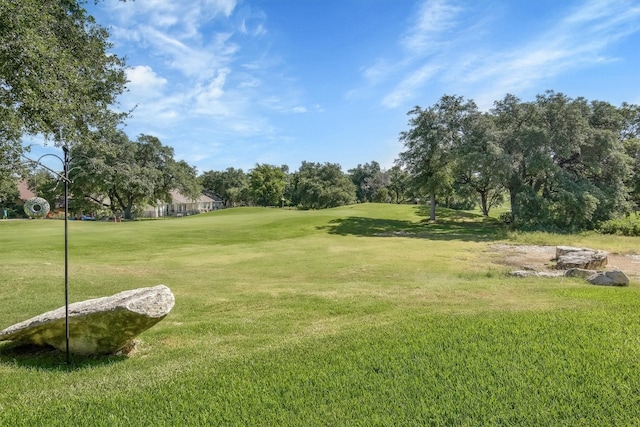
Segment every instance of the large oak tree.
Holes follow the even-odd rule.
[[[464,134],[464,129],[467,125],[469,116],[477,114],[477,107],[473,101],[465,101],[462,97],[445,95],[434,105],[425,109],[418,106],[407,113],[410,117],[409,123],[410,129],[400,134],[400,140],[404,145],[404,151],[400,153],[398,163],[403,166],[410,176],[416,190],[428,194],[430,201],[430,219],[435,221],[436,213],[437,196],[446,194],[451,191],[454,177],[452,170],[454,149]]]
[[[142,134],[133,142],[122,132],[108,133],[99,144],[76,144],[72,150],[71,177],[73,181],[73,198],[82,197],[100,204],[115,212],[122,212],[126,219],[131,219],[135,208],[141,208],[147,205],[154,205],[159,201],[170,202],[170,191],[176,189],[186,196],[196,199],[200,195],[201,187],[196,177],[196,170],[183,161],[177,161],[173,158],[174,154],[173,148],[163,145],[157,137]]]
[[[13,181],[23,148],[21,139],[25,135],[38,135],[54,141],[55,145],[68,145],[91,138],[95,131],[117,124],[125,115],[113,112],[110,108],[125,88],[124,60],[108,51],[111,47],[108,31],[96,23],[93,17],[87,14],[82,0],[0,0],[0,180]]]

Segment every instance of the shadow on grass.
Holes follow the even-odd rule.
[[[29,344],[10,343],[0,344],[0,364],[55,371],[63,371],[76,370],[90,367],[108,365],[126,360],[129,356],[123,355],[85,356],[70,354],[70,364],[67,366],[66,357],[66,353],[58,350],[52,347]]]
[[[435,222],[429,220],[429,207],[416,207],[416,215],[425,218],[418,222],[403,220],[357,217],[351,217],[335,219],[325,226],[318,228],[327,230],[329,234],[364,236],[418,238],[434,240],[490,241],[504,239],[507,233],[506,229],[500,221],[492,218],[486,218],[479,214],[463,211],[458,211],[447,209],[438,210]]]

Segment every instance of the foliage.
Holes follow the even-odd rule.
[[[407,172],[402,168],[398,165],[394,165],[388,172],[389,182],[388,189],[392,196],[394,202],[398,204],[405,201],[409,190],[409,176]]]
[[[611,234],[629,236],[640,236],[640,220],[635,213],[632,217],[631,215],[609,220],[599,224],[597,228],[598,231],[604,234]]]
[[[619,111],[623,118],[623,123],[620,136],[625,152],[630,160],[631,173],[627,178],[625,183],[629,190],[631,202],[637,206],[640,206],[640,105],[631,105],[624,103]]]
[[[18,190],[16,184],[17,180],[16,180],[15,176],[10,175],[5,179],[0,179],[0,204],[6,204],[15,200],[19,195]]]
[[[79,144],[73,147],[71,154],[72,159],[70,173],[73,184],[72,191],[75,199],[80,194],[99,205],[107,207],[115,214],[119,211],[123,213],[125,219],[132,219],[135,208],[141,209],[146,204],[154,205],[159,201],[170,201],[170,190],[178,190],[186,196],[196,199],[200,194],[201,188],[197,181],[195,169],[183,161],[174,161],[172,148],[163,145],[158,138],[147,135],[140,135],[136,142],[132,141],[122,132],[117,131],[106,135],[99,144]]]
[[[505,175],[507,167],[503,151],[498,142],[497,135],[492,117],[487,114],[475,113],[468,117],[465,128],[457,144],[454,148],[453,173],[455,180],[456,192],[467,199],[470,193],[475,195],[479,198],[480,206],[484,216],[488,216],[491,208],[500,205],[503,201]]]
[[[39,197],[46,199],[54,210],[59,205],[60,205],[64,195],[64,184],[48,170],[44,169],[37,169],[27,177],[27,184],[30,190]]]
[[[13,141],[5,140],[4,141],[0,135],[0,201],[7,198],[9,194],[15,192],[16,182],[18,178],[26,173],[26,167],[22,164],[21,159],[24,149],[20,145],[16,145]],[[0,118],[0,125],[4,123]]]
[[[4,210],[6,208],[9,218],[22,217],[24,216],[24,212],[21,206],[17,203],[19,199],[19,192],[17,188],[15,180],[10,180],[4,181],[0,180],[0,214],[4,214]]]
[[[128,113],[116,113],[109,108],[116,103],[116,97],[123,92],[126,82],[124,60],[109,51],[108,31],[96,23],[83,7],[84,0],[55,1],[21,0],[0,0],[0,189],[13,186],[17,177],[25,174],[20,157],[27,148],[22,146],[21,137],[26,134],[43,136],[59,145],[91,139],[95,130],[112,127],[126,117]]]
[[[386,197],[382,197],[383,193],[381,190],[389,186],[389,179],[388,174],[381,170],[379,162],[373,161],[371,163],[359,164],[356,168],[348,170],[349,175],[356,188],[356,197],[359,202],[370,202],[374,201],[387,202]]]
[[[251,195],[254,202],[260,206],[280,206],[283,201],[285,189],[287,182],[287,177],[282,167],[279,167],[266,164],[257,164],[249,173],[249,183]]]
[[[113,113],[109,108],[124,89],[125,82],[124,61],[109,51],[108,31],[97,24],[82,6],[83,1],[51,1],[23,0],[19,1],[1,0],[0,5],[0,124],[0,141],[10,142],[13,149],[19,151],[20,139],[23,134],[40,134],[53,139],[60,145],[65,141],[82,141],[91,138],[93,130],[108,128],[122,119],[125,115]]]
[[[242,169],[236,169],[231,167],[223,171],[207,171],[198,177],[200,183],[205,191],[215,194],[221,197],[226,207],[233,207],[244,202],[246,203],[249,198],[249,189],[248,178]]]
[[[616,108],[607,103],[596,101],[589,103],[582,98],[572,99],[564,95],[549,91],[543,95],[539,95],[535,103],[523,104],[509,94],[502,102],[497,102],[494,111],[498,127],[501,131],[501,144],[509,162],[512,166],[506,186],[511,194],[512,210],[516,223],[526,226],[549,226],[565,229],[593,228],[596,223],[618,215],[628,209],[626,201],[627,193],[625,182],[630,172],[628,167],[629,159],[618,136],[625,122]]]
[[[294,173],[291,180],[292,190],[292,203],[297,206],[303,209],[321,209],[341,206],[355,202],[355,187],[348,175],[344,174],[341,169],[340,165],[329,163],[322,164],[309,162],[303,162],[298,171]]]
[[[470,116],[476,114],[477,108],[473,101],[466,101],[461,97],[444,95],[435,105],[425,109],[418,106],[407,113],[411,116],[409,122],[410,130],[400,133],[400,140],[403,144],[405,151],[400,153],[398,162],[409,174],[415,188],[422,191],[430,197],[431,212],[430,219],[435,221],[436,204],[438,195],[445,195],[450,192],[453,184],[453,177],[452,168],[454,147],[458,145],[460,139],[464,133]]]
[[[432,210],[437,203],[436,195],[450,206],[468,200],[471,194],[477,194],[482,212],[488,217],[489,209],[502,203],[504,194],[508,193],[514,227],[566,230],[593,229],[597,224],[630,211],[633,204],[639,202],[638,189],[640,185],[640,107],[626,104],[619,109],[604,101],[588,101],[583,98],[573,99],[561,93],[548,91],[537,96],[535,102],[522,102],[510,93],[495,103],[490,113],[480,113],[473,102],[454,96],[444,96],[434,105],[426,109],[417,107],[410,111],[410,130],[401,133],[400,138],[405,148],[398,162],[410,176],[408,188],[430,194]]]

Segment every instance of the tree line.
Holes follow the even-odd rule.
[[[409,112],[409,130],[402,132],[400,138],[404,145],[404,151],[400,153],[398,162],[410,176],[412,186],[430,197],[432,209],[431,218],[435,219],[435,207],[437,200],[449,197],[465,198],[475,195],[485,216],[491,207],[502,203],[503,195],[510,202],[511,212],[507,219],[522,228],[590,229],[599,223],[629,213],[640,200],[640,106],[627,104],[617,107],[603,101],[589,101],[584,98],[571,98],[561,93],[546,91],[531,102],[524,102],[510,94],[497,101],[489,112],[480,112],[473,101],[457,96],[445,96],[428,108],[417,107]]]
[[[625,103],[618,107],[603,101],[591,101],[549,91],[537,96],[535,100],[527,103],[510,94],[495,102],[489,112],[480,111],[473,100],[446,94],[430,107],[417,106],[408,112],[408,128],[398,135],[403,148],[392,168],[384,169],[374,160],[344,172],[339,164],[304,162],[292,173],[287,165],[258,164],[246,173],[242,169],[210,170],[199,175],[193,166],[174,159],[174,150],[152,135],[140,135],[133,141],[120,128],[132,112],[116,112],[117,97],[126,89],[125,60],[110,52],[109,32],[88,15],[81,0],[54,2],[0,0],[0,204],[6,206],[17,198],[16,179],[27,177],[32,188],[54,200],[60,197],[59,177],[41,169],[32,171],[33,163],[25,162],[24,135],[37,135],[70,152],[73,201],[75,210],[103,208],[130,218],[145,205],[168,200],[173,188],[194,199],[203,191],[220,196],[226,205],[291,206],[303,209],[321,209],[359,202],[404,203],[429,202],[434,221],[437,205],[468,209],[477,205],[486,216],[492,207],[508,202],[512,212],[504,218],[516,226],[529,228],[590,229],[600,222],[627,214],[640,202],[640,107]]]

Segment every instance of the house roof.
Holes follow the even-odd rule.
[[[200,203],[213,202],[214,200],[206,195],[202,194],[195,200],[183,195],[177,190],[170,191],[172,199],[172,203],[184,203],[184,204],[200,202]]]
[[[22,180],[18,181],[17,186],[19,193],[19,198],[23,201],[25,201],[30,199],[36,197],[36,194],[28,188],[28,185],[26,180]]]

